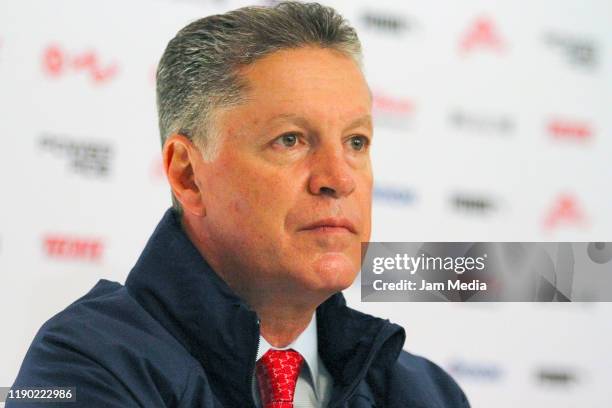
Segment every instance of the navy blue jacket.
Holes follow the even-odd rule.
[[[84,296],[45,323],[33,339],[13,388],[32,386],[76,386],[76,402],[44,403],[45,407],[59,406],[96,408],[121,407],[253,407],[251,384],[259,338],[258,316],[216,275],[184,233],[175,212],[168,209],[124,285],[102,279]],[[337,293],[320,305],[316,312],[320,356],[334,381],[330,407],[395,407],[416,408],[469,407],[467,399],[455,381],[438,366],[424,358],[402,351],[406,333],[401,327],[384,320],[348,308],[341,293]],[[7,408],[42,405],[8,402]]]

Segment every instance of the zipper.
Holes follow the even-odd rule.
[[[379,337],[385,340],[379,340],[380,344],[379,346],[372,349],[367,357],[366,362],[362,371],[348,388],[348,391],[342,399],[338,400],[338,403],[330,407],[337,408],[335,407],[342,408],[347,404],[354,394],[360,382],[364,379],[367,372],[366,366],[369,368],[376,354],[390,337],[390,334],[383,334],[387,328],[387,324],[379,331]]]
[[[257,326],[256,352],[253,361],[253,367],[251,371],[251,393],[252,407],[257,408],[257,405],[255,397],[252,391],[254,388],[256,392],[259,392],[258,388],[256,385],[256,372],[255,368],[257,359],[257,355],[259,354],[260,340],[260,319],[258,318],[256,322]]]

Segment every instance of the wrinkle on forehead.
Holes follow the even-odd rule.
[[[366,126],[372,130],[371,108],[372,104],[372,93],[358,64],[351,58],[335,50],[316,47],[303,47],[305,48],[281,50],[268,55],[246,66],[239,67],[236,71],[243,85],[244,94],[239,104],[220,109],[217,118],[224,129],[223,133],[235,135],[261,128],[274,126],[278,122],[286,121],[310,129],[331,124],[346,129],[359,126]]]

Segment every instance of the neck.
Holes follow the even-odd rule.
[[[270,345],[281,348],[291,344],[306,328],[313,317],[316,307],[300,310],[291,310],[291,307],[285,307],[277,305],[266,305],[262,304],[254,308],[260,318],[260,333]]]
[[[279,282],[263,282],[248,276],[244,276],[239,273],[231,273],[232,269],[239,271],[248,269],[240,265],[231,265],[231,260],[226,259],[222,260],[207,251],[206,238],[197,232],[203,230],[189,217],[182,217],[182,223],[183,229],[193,243],[212,268],[238,296],[244,300],[257,314],[260,320],[260,333],[270,345],[281,348],[290,344],[304,331],[312,319],[318,305],[325,301],[331,294],[311,293],[301,287],[290,284],[279,284]]]
[[[260,333],[272,346],[282,348],[293,342],[306,328],[310,322],[317,308],[328,296],[311,293],[302,287],[290,285],[276,285],[272,282],[254,282],[250,280],[246,286],[241,279],[235,280],[233,275],[222,275],[221,276],[231,289],[249,305],[257,314],[260,320]]]

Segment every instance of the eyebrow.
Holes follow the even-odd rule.
[[[293,114],[280,114],[275,116],[270,120],[275,121],[280,119],[283,120],[287,120],[292,122],[299,126],[306,128],[310,127],[307,119],[301,116]],[[372,118],[370,114],[366,114],[352,121],[345,129],[346,130],[353,129],[365,125],[372,129]]]

